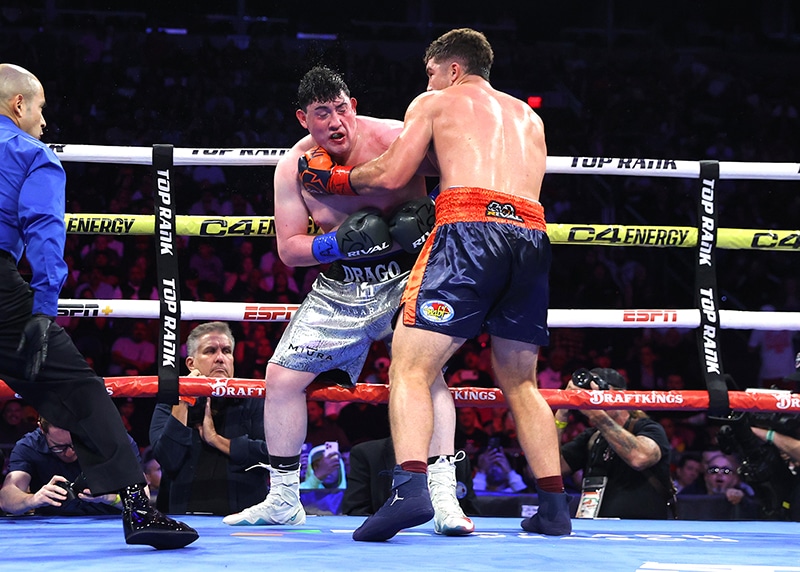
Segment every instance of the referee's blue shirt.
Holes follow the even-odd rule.
[[[66,175],[59,159],[48,146],[18,128],[11,119],[0,115],[0,249],[10,253],[18,263],[25,251],[32,273],[31,286],[34,292],[33,313],[57,316],[58,298],[67,274],[67,266],[64,260],[64,251],[66,236],[65,219],[65,195]]]

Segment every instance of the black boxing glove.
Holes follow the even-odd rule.
[[[43,314],[34,314],[27,322],[20,337],[20,340],[16,352],[22,356],[25,361],[25,377],[30,381],[34,381],[47,357],[50,327],[56,318]]]
[[[354,259],[379,256],[389,252],[393,244],[392,238],[387,224],[383,219],[379,210],[372,208],[366,208],[349,215],[336,231],[317,236],[312,243],[312,251],[315,258],[321,263],[325,263],[340,259]]]
[[[350,172],[353,167],[349,166],[340,166],[336,164],[326,150],[320,146],[316,146],[305,153],[298,159],[298,175],[305,190],[312,193],[323,194],[354,195],[358,194],[350,184]]]
[[[435,207],[434,202],[429,196],[407,202],[400,207],[389,222],[389,230],[393,240],[409,253],[419,253],[432,230],[435,222]]]

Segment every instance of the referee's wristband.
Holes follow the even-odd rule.
[[[312,254],[317,261],[324,264],[343,258],[336,239],[336,231],[324,234],[315,236],[312,242]]]
[[[766,433],[766,434],[765,438],[767,442],[771,443],[775,442],[774,441],[775,430],[769,429]]]
[[[557,429],[561,430],[565,429],[568,425],[568,422],[562,421],[555,419],[555,424],[557,428]]]

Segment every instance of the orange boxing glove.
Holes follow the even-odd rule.
[[[353,167],[336,165],[326,150],[319,146],[315,146],[298,159],[298,173],[304,189],[312,193],[324,194],[355,195],[359,194],[352,187],[350,183],[350,173]]]

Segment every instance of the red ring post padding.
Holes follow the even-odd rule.
[[[707,392],[698,390],[672,391],[598,391],[542,389],[541,393],[551,407],[561,409],[621,409],[701,411],[708,409],[709,400]],[[255,398],[264,397],[265,383],[263,379],[183,377],[179,377],[179,390],[181,396],[208,397]],[[800,413],[800,394],[794,394],[787,391],[729,391],[730,410],[741,411],[775,411]],[[389,385],[371,384],[357,384],[353,389],[334,385],[312,384],[308,390],[309,398],[333,402],[354,401],[370,403],[387,403],[389,396]],[[158,388],[158,376],[105,377],[106,387],[111,397],[156,397]],[[495,388],[450,388],[457,406],[494,407],[507,405],[502,392]],[[18,397],[6,384],[0,381],[0,400]]]

